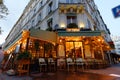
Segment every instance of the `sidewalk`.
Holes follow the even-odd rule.
[[[82,72],[81,71],[77,72],[73,72],[59,71],[51,73],[41,73],[35,74],[32,76],[20,76],[22,77],[18,76],[9,76],[5,74],[5,73],[0,70],[0,80],[120,80],[120,64],[117,64],[113,65],[105,69],[91,70],[86,70]]]
[[[28,76],[20,76],[22,77],[18,76],[11,76],[7,75],[4,71],[3,73],[1,69],[0,70],[0,80],[32,80],[32,78]]]
[[[119,78],[118,80],[120,80],[120,62],[119,64],[115,64],[110,66],[110,67],[104,69],[100,69],[96,70],[98,69],[94,70],[88,70],[84,72],[86,72],[98,74],[108,75],[109,76],[113,76]]]
[[[120,62],[119,64],[115,64],[110,66],[110,67],[104,69],[100,69],[92,70],[93,69],[82,71],[84,72],[70,73],[66,75],[66,72],[59,72],[55,74],[58,74],[62,77],[58,77],[64,80],[64,79],[67,80],[65,79],[70,80],[77,80],[75,79],[80,80],[120,80]],[[43,78],[45,79],[41,78],[35,79],[36,80],[40,80],[38,79],[43,80],[60,80],[58,78],[54,77],[53,79],[45,78],[47,79]],[[63,77],[63,76],[67,78],[66,79],[64,78]],[[69,79],[67,79],[68,77],[69,74]],[[57,79],[54,79],[55,78]]]

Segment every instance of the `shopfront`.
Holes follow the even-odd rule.
[[[69,58],[73,59],[74,61],[78,58],[80,58],[86,60],[90,59],[96,61],[94,60],[103,61],[107,60],[106,56],[104,52],[105,52],[111,49],[110,48],[108,44],[105,41],[103,37],[103,32],[99,31],[76,31],[78,32],[72,31],[73,32],[65,31],[52,32],[46,31],[33,29],[29,31],[29,33],[28,35],[28,31],[25,31],[27,35],[22,35],[22,36],[18,41],[20,42],[16,42],[16,46],[19,45],[20,45],[20,51],[29,51],[32,56],[31,60],[32,60],[31,64],[35,63],[34,60],[41,58],[48,60],[48,58],[53,58],[55,61],[55,65],[60,65],[60,60],[61,58],[65,60],[64,61],[66,64],[66,59]],[[14,51],[15,47],[11,47],[11,49],[13,49]]]
[[[110,47],[109,46],[105,41],[102,36],[103,33],[99,31],[92,31],[76,32],[68,32],[64,31],[64,32],[59,31],[58,33],[59,39],[59,45],[60,47],[58,48],[62,48],[62,53],[60,49],[58,52],[60,57],[64,57],[63,56],[66,58],[69,57],[74,58],[81,57],[79,58],[90,59],[99,59],[104,60],[105,58],[104,50],[105,51],[110,50]]]

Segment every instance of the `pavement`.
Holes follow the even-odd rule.
[[[102,74],[103,75],[116,77],[116,79],[114,80],[120,80],[120,63],[118,64],[111,65],[111,66],[104,69],[100,69],[92,70],[93,69],[89,70],[84,71],[86,72],[98,74]]]
[[[31,74],[30,76],[24,76],[26,75],[20,76],[16,75],[14,76],[10,76],[6,74],[6,73],[1,70],[0,71],[0,80],[120,80],[120,62],[119,64],[115,64],[110,66],[110,67],[104,69],[88,70],[81,71],[75,72],[69,71],[71,72],[69,72],[62,70],[56,72],[42,73]]]

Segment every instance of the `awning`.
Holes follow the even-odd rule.
[[[105,33],[102,31],[85,31],[75,32],[63,31],[58,31],[58,36],[101,36]]]
[[[4,50],[7,50],[14,45],[15,45],[16,42],[21,39],[22,35],[21,34],[17,36],[14,41],[10,42],[8,46],[4,47]]]
[[[116,53],[111,53],[112,57],[115,58],[120,58],[120,55]]]
[[[113,41],[109,42],[108,42],[111,48],[114,49],[115,49],[115,45],[114,45]]]
[[[44,41],[52,42],[57,43],[57,36],[56,32],[45,31],[43,30],[35,29],[31,29],[30,32],[30,37],[36,38]]]

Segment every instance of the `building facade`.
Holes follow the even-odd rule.
[[[55,58],[66,58],[68,57],[75,58],[79,57],[85,59],[90,59],[105,60],[109,61],[110,57],[107,53],[108,52],[112,49],[109,44],[108,42],[111,42],[110,32],[103,20],[94,2],[94,0],[30,0],[30,1],[24,10],[21,16],[15,24],[11,30],[5,41],[4,48],[7,54],[8,54],[15,51],[18,46],[21,49],[18,51],[25,51],[25,50],[29,51],[32,55],[32,59],[37,58],[43,57],[47,58],[51,56]]]
[[[118,36],[114,36],[112,35],[111,37],[114,43],[115,48],[110,52],[114,55],[112,56],[113,58],[114,63],[118,63],[120,60],[120,37]]]
[[[120,37],[118,36],[111,36],[112,39],[114,43],[115,47],[115,52],[118,54],[120,54]]]

